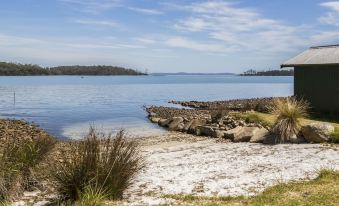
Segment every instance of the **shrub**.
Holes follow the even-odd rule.
[[[36,186],[36,182],[34,172],[35,167],[44,159],[49,151],[54,147],[55,141],[52,137],[48,136],[39,136],[32,138],[4,138],[0,150],[0,201],[4,201],[12,198],[19,195],[24,190],[28,190],[35,186]]]
[[[299,101],[292,97],[285,100],[280,99],[276,100],[274,105],[271,109],[271,111],[276,117],[275,123],[273,127],[273,132],[278,135],[278,141],[285,142],[289,141],[291,137],[298,134],[300,130],[301,125],[300,124],[300,119],[307,116],[307,111],[309,107],[307,102],[302,100]]]
[[[86,188],[95,188],[99,191],[103,192],[107,198],[113,200],[121,198],[125,189],[129,187],[137,173],[144,166],[143,159],[136,141],[126,139],[122,130],[114,138],[110,135],[106,136],[102,134],[99,134],[92,128],[86,138],[82,141],[70,143],[71,147],[69,151],[62,156],[60,161],[55,165],[52,171],[52,176],[57,184],[57,188],[64,200],[73,201],[79,200],[82,194],[86,193]]]

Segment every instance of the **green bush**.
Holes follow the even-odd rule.
[[[110,135],[106,136],[102,134],[100,135],[92,129],[83,141],[69,143],[71,144],[71,148],[52,169],[52,176],[57,184],[57,188],[62,197],[67,201],[78,201],[86,191],[87,188],[95,188],[103,193],[108,199],[113,200],[121,198],[125,189],[129,187],[135,176],[140,170],[144,166],[143,159],[136,141],[130,140],[124,137],[124,132],[120,131],[114,138]]]
[[[292,97],[285,100],[279,100],[281,99],[276,100],[274,105],[271,109],[272,114],[276,115],[277,117],[274,124],[273,131],[277,134],[278,138],[277,139],[281,142],[288,142],[292,136],[298,134],[301,126],[300,119],[306,117],[308,108],[308,103],[303,100],[299,101]]]

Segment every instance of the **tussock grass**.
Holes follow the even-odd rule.
[[[89,186],[90,187],[85,188],[84,192],[81,194],[80,195],[79,200],[78,200],[72,205],[77,206],[101,206],[106,205],[106,197],[105,193],[98,188]]]
[[[339,205],[339,171],[329,170],[321,170],[316,179],[309,181],[303,181],[287,183],[281,183],[265,190],[261,193],[252,197],[202,197],[190,195],[185,196],[179,195],[167,195],[163,197],[175,199],[179,201],[178,205],[218,206],[244,205],[257,206],[284,206],[288,205],[309,206],[334,206]]]
[[[37,136],[33,138],[23,138],[19,137],[15,138],[11,137],[6,137],[1,140],[2,142],[0,149],[0,201],[5,201],[10,200],[18,196],[25,190],[30,190],[37,185],[37,181],[35,177],[35,171],[36,167],[46,156],[53,147],[56,141],[52,137],[48,136]]]
[[[276,100],[274,105],[271,109],[271,113],[275,115],[276,117],[275,123],[272,130],[278,135],[278,139],[281,143],[289,141],[291,137],[298,134],[300,130],[301,124],[301,119],[307,116],[307,111],[309,107],[307,102],[302,100],[299,101],[294,98],[289,98],[285,100],[279,100],[281,99]]]
[[[74,201],[81,199],[85,193],[89,193],[88,188],[95,188],[94,193],[99,192],[109,199],[112,200],[120,199],[125,189],[127,189],[131,184],[136,174],[144,167],[143,158],[139,150],[139,146],[135,141],[126,139],[122,130],[114,138],[110,135],[106,136],[102,134],[98,134],[94,129],[91,129],[87,137],[82,141],[71,143],[71,148],[69,152],[65,153],[62,158],[52,169],[52,178],[56,181],[58,190],[65,200]]]

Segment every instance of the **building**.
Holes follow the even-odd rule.
[[[281,67],[294,67],[294,93],[297,98],[302,98],[310,103],[310,105],[314,111],[322,112],[339,113],[339,45],[334,45],[330,46],[326,46],[312,47],[306,51],[282,64]]]

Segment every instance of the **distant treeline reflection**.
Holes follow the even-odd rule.
[[[97,65],[89,66],[81,66],[77,65],[73,66],[69,66],[47,67],[42,67],[38,65],[28,64],[9,63],[5,62],[0,62],[0,76],[28,76],[51,75],[146,75],[146,73],[141,72],[137,70],[126,68],[114,66]]]
[[[292,76],[294,75],[294,71],[293,69],[287,70],[266,70],[258,71],[254,70],[250,69],[252,70],[247,70],[247,71],[239,75],[244,76]]]

